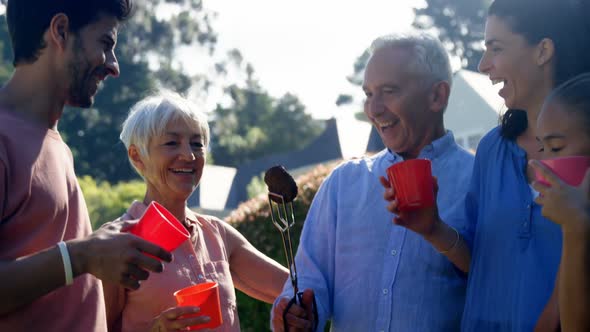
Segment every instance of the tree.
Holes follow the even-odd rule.
[[[461,66],[470,70],[477,71],[477,67],[483,51],[483,45],[486,9],[493,0],[426,0],[427,6],[422,8],[415,8],[415,18],[413,24],[415,28],[422,30],[428,30],[436,32],[444,45],[451,55],[461,59]],[[366,49],[357,59],[353,65],[353,73],[346,77],[350,83],[357,86],[362,84],[364,69],[369,58],[369,53]],[[335,103],[339,106],[354,102],[351,95],[341,94]]]
[[[364,69],[369,59],[370,54],[368,48],[356,59],[353,65],[353,73],[347,76],[348,82],[355,86],[360,87],[363,81]],[[354,102],[354,96],[347,94],[340,94],[335,102],[337,106],[341,106],[350,104]],[[362,116],[357,116],[357,118],[362,118]]]
[[[2,15],[0,18],[0,74],[0,82],[5,82],[10,76],[13,70],[13,66],[10,60],[12,52],[10,43],[9,34],[6,22],[6,16]]]
[[[295,96],[288,94],[277,100],[269,95],[252,79],[253,67],[246,63],[238,50],[232,50],[221,56],[215,49],[217,36],[211,27],[214,14],[204,9],[200,0],[146,0],[135,3],[135,12],[130,21],[125,23],[120,32],[117,48],[121,77],[107,80],[97,95],[93,107],[89,109],[67,109],[59,122],[59,130],[74,154],[77,172],[80,176],[89,175],[98,181],[108,180],[113,183],[137,177],[128,163],[125,148],[119,140],[120,127],[131,106],[139,100],[159,87],[165,87],[195,98],[202,98],[212,86],[225,88],[232,106],[227,108],[218,106],[213,118],[213,156],[219,164],[236,165],[244,161],[255,159],[265,154],[301,148],[319,134],[322,125],[304,113],[304,107]],[[186,45],[196,45],[201,61],[209,63],[208,72],[192,76],[187,75],[176,51]],[[2,47],[10,44],[5,23],[0,30],[0,80],[5,67],[7,75],[11,72],[11,50]]]
[[[462,61],[462,67],[476,71],[483,49],[482,42],[484,38],[485,19],[486,11],[492,0],[426,0],[427,6],[423,8],[415,9],[415,19],[413,24],[416,28],[425,30],[434,29],[438,32],[440,39],[453,56],[458,56]]]
[[[71,148],[75,158],[77,172],[82,175],[90,175],[99,180],[109,180],[113,182],[132,178],[136,176],[127,163],[125,150],[118,139],[121,124],[131,105],[160,86],[185,94],[191,86],[199,85],[205,87],[210,86],[209,76],[203,75],[192,77],[185,74],[175,51],[182,45],[198,45],[209,54],[213,53],[217,38],[211,26],[213,14],[203,9],[201,0],[145,0],[134,3],[134,14],[130,21],[125,23],[120,31],[117,50],[120,68],[123,74],[120,78],[107,80],[96,98],[92,108],[83,110],[75,109],[66,110],[59,124],[60,132]],[[4,82],[8,79],[13,68],[11,63],[12,55],[5,14],[0,16],[0,81]],[[5,6],[6,0],[0,0]]]
[[[242,89],[236,85],[230,86],[227,90],[231,100],[231,106],[225,107],[218,105],[214,112],[214,120],[212,126],[212,140],[211,147],[213,156],[217,164],[228,166],[237,166],[241,164],[270,154],[295,150],[303,148],[321,133],[323,126],[321,122],[313,119],[309,114],[305,113],[305,108],[296,96],[288,93],[278,99],[272,97],[251,79],[252,71],[246,87]]]

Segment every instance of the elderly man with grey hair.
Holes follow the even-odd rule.
[[[314,199],[305,222],[296,258],[300,290],[304,289],[303,306],[294,305],[283,315],[293,292],[290,281],[286,283],[272,310],[272,326],[275,331],[283,331],[285,319],[289,329],[312,329],[315,315],[309,310],[314,294],[317,312],[318,331],[323,331],[326,321],[331,320],[331,331],[459,331],[466,287],[466,276],[454,267],[445,256],[451,254],[458,233],[465,225],[453,224],[443,231],[442,242],[434,247],[419,235],[391,222],[394,217],[386,208],[388,203],[384,200],[386,169],[393,164],[410,159],[429,159],[439,187],[437,200],[441,216],[451,215],[459,206],[469,183],[474,157],[456,144],[452,133],[444,128],[443,115],[449,97],[452,77],[448,56],[439,40],[426,34],[410,33],[377,38],[371,46],[371,55],[365,70],[363,88],[366,95],[364,111],[379,133],[386,149],[375,155],[345,162],[339,166],[326,178]]]

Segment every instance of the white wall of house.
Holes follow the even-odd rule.
[[[205,209],[214,210],[223,210],[226,204],[233,180],[237,172],[236,168],[213,165],[205,165],[200,184],[199,201],[200,199],[200,207]]]
[[[501,84],[493,85],[487,76],[482,74],[466,70],[460,70],[454,76],[453,84],[447,109],[445,113],[445,124],[446,128],[452,130],[458,143],[468,149],[475,150],[480,139],[490,130],[498,125],[501,112],[505,109],[503,99],[497,94]]]
[[[365,154],[371,131],[372,125],[367,121],[362,121],[357,119],[351,114],[348,116],[344,116],[337,118],[337,124],[338,136],[343,159],[359,158]]]

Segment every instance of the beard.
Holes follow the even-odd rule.
[[[85,57],[86,52],[84,48],[81,44],[81,40],[77,38],[74,45],[74,51],[75,57],[69,65],[69,74],[71,81],[70,85],[68,88],[68,99],[67,104],[71,106],[85,108],[91,107],[94,101],[94,95],[96,94],[98,87],[98,83],[97,81],[99,74],[106,70],[103,65],[93,69],[91,64]]]

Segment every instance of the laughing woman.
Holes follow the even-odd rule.
[[[288,274],[286,269],[257,250],[235,229],[217,218],[198,214],[187,208],[187,200],[200,181],[206,160],[206,151],[211,137],[206,117],[189,101],[174,93],[165,92],[159,95],[146,98],[135,105],[124,123],[120,137],[127,149],[130,162],[145,181],[147,188],[143,202],[135,201],[123,216],[121,220],[135,220],[141,217],[150,202],[157,201],[172,213],[189,230],[190,238],[173,251],[174,260],[165,266],[164,272],[152,276],[135,291],[127,290],[116,285],[105,285],[109,331],[175,331],[195,324],[208,322],[203,318],[179,318],[184,314],[194,312],[195,307],[177,307],[173,293],[182,288],[207,281],[216,281],[219,285],[223,324],[215,331],[239,331],[239,323],[234,286],[249,295],[270,304],[280,292]]]

